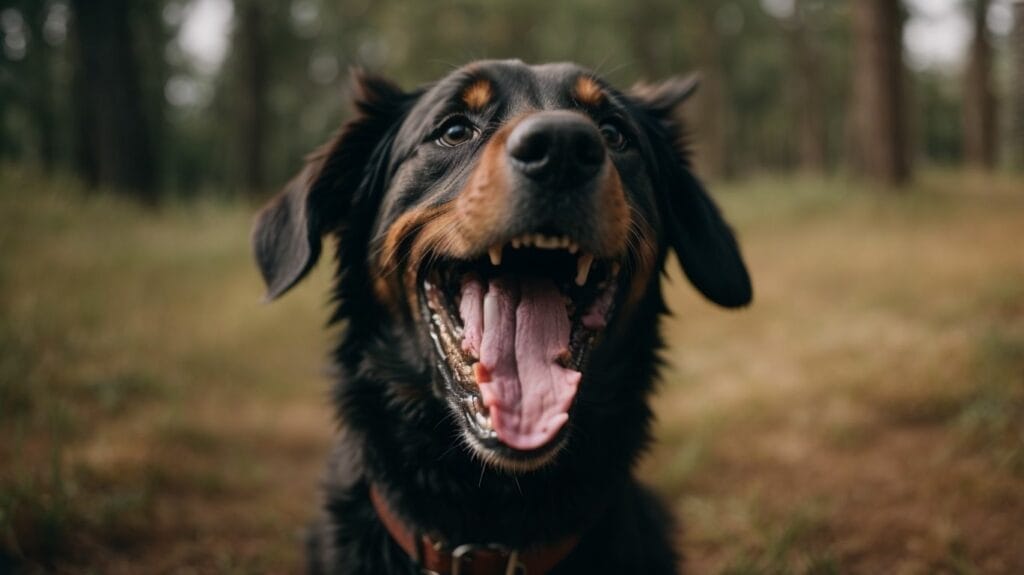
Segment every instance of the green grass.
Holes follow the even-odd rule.
[[[656,405],[659,441],[639,472],[672,502],[685,527],[680,543],[693,573],[752,574],[882,572],[1016,573],[1024,571],[1024,534],[1024,264],[1024,185],[1018,180],[936,171],[923,174],[915,188],[897,195],[838,180],[764,178],[716,187],[716,195],[741,237],[756,285],[756,303],[747,310],[726,313],[707,304],[673,270],[666,295],[676,315],[666,322],[668,368]],[[146,210],[107,194],[86,193],[74,181],[52,180],[9,166],[0,168],[0,456],[0,552],[69,573],[198,572],[295,572],[301,560],[300,530],[315,509],[318,483],[333,427],[322,369],[331,335],[323,329],[329,272],[320,268],[304,286],[270,306],[261,304],[261,284],[248,252],[248,231],[254,205],[202,202]]]
[[[1024,326],[1018,325],[994,327],[977,341],[973,369],[976,379],[975,389],[957,412],[957,422],[967,437],[970,448],[985,450],[1001,465],[1024,476]]]

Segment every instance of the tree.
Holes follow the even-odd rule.
[[[906,183],[912,174],[907,135],[902,34],[904,15],[900,3],[893,0],[859,0],[851,3],[855,47],[853,62],[853,99],[851,103],[852,159],[854,169],[865,177],[887,185],[896,186]]]
[[[39,157],[42,168],[47,172],[52,171],[56,162],[57,134],[54,105],[52,51],[44,39],[44,25],[47,15],[47,5],[43,2],[25,2],[23,8],[23,13],[30,32],[30,44],[26,59],[26,70],[28,78],[28,90],[31,97],[29,102],[30,112],[38,139]]]
[[[1013,96],[1015,112],[1015,121],[1016,125],[1014,130],[1016,146],[1016,161],[1019,168],[1024,169],[1024,0],[1016,0],[1014,5],[1015,11],[1015,24],[1013,56],[1015,71],[1015,85],[1013,91]]]
[[[267,21],[264,2],[260,0],[236,0],[236,20],[233,43],[235,61],[235,78],[233,94],[236,99],[236,148],[239,154],[236,163],[238,170],[237,181],[245,195],[259,196],[266,185],[266,159],[267,123],[268,116],[266,97],[269,85],[268,76]]]
[[[144,110],[145,105],[133,35],[132,17],[142,4],[131,0],[71,0],[74,14],[77,59],[74,66],[76,100],[78,160],[79,172],[92,185],[104,185],[132,193],[148,203],[154,203],[158,196],[158,159],[151,123]]]
[[[727,178],[733,175],[733,160],[729,153],[732,112],[725,68],[722,61],[724,42],[718,29],[715,16],[716,2],[698,2],[695,11],[701,24],[696,39],[696,56],[701,74],[701,85],[698,91],[694,108],[695,128],[700,143],[696,147],[696,165],[705,176],[713,178]]]
[[[982,169],[991,170],[996,164],[996,102],[992,87],[992,49],[986,21],[990,0],[974,0],[971,4],[974,35],[971,43],[964,83],[963,124],[965,158],[968,164]]]
[[[824,172],[826,165],[827,141],[825,124],[824,93],[821,74],[821,49],[811,29],[807,24],[806,0],[797,0],[792,15],[787,24],[795,91],[794,98],[798,135],[798,156],[800,168],[805,171],[815,173]]]

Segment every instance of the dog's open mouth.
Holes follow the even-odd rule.
[[[501,456],[529,461],[557,447],[565,429],[581,378],[581,370],[596,339],[612,317],[619,265],[614,261],[597,259],[583,251],[569,238],[529,233],[515,238],[475,261],[437,260],[421,272],[419,286],[421,310],[438,356],[437,366],[445,382],[450,402],[465,420],[464,427],[482,447],[499,451]]]

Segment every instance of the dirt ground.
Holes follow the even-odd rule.
[[[674,316],[665,322],[667,367],[656,403],[659,440],[638,472],[671,502],[683,526],[679,541],[691,573],[768,574],[799,573],[1024,573],[1024,331],[1024,181],[934,171],[906,192],[870,191],[838,181],[761,179],[717,188],[717,195],[740,234],[755,282],[755,304],[742,312],[726,312],[706,303],[672,270],[667,290]],[[212,203],[172,206],[153,214],[102,195],[87,197],[72,183],[42,181],[28,173],[5,167],[0,170],[0,478],[0,573],[5,557],[64,573],[288,573],[301,568],[301,529],[316,505],[319,476],[332,431],[324,360],[331,336],[324,328],[328,274],[325,269],[275,305],[260,305],[260,284],[246,247],[252,207]]]

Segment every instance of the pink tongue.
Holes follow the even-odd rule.
[[[568,350],[570,324],[563,297],[551,280],[538,278],[499,278],[491,281],[485,295],[481,283],[471,280],[463,285],[460,309],[464,327],[463,350],[479,353],[476,375],[484,404],[489,408],[493,427],[499,439],[511,447],[522,450],[536,449],[551,441],[568,419],[567,412],[575,395],[581,376],[579,372],[561,366],[556,360]]]

